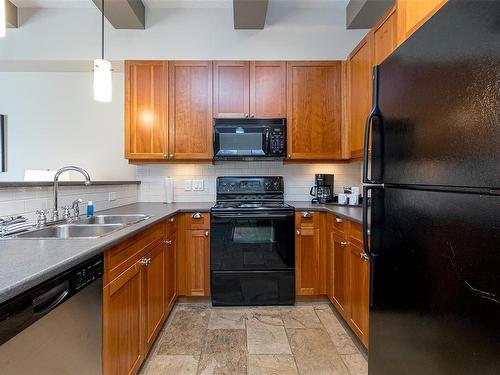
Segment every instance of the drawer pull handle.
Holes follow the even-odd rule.
[[[296,233],[299,237],[301,233],[301,231],[300,230],[296,230]]]
[[[139,260],[139,262],[141,265],[145,265],[146,266],[150,264],[151,262],[151,258],[141,258],[143,259]]]
[[[208,237],[209,235],[209,231],[205,231],[205,237]]]
[[[172,218],[169,218],[169,222],[173,223],[174,221],[174,217],[170,217]]]
[[[305,211],[304,213],[303,211],[303,218],[308,218],[312,217],[312,214],[309,212]]]
[[[192,217],[194,219],[200,219],[202,218],[202,214],[198,212],[197,212],[193,214]]]
[[[363,253],[360,254],[361,259],[364,261],[369,261],[370,259],[370,258],[367,254],[363,252]]]
[[[343,247],[348,245],[348,241],[341,241],[340,243],[341,247],[342,245]]]
[[[338,223],[342,223],[343,221],[343,219],[337,216],[336,218],[336,222]]]
[[[166,244],[170,245],[171,243],[172,245],[172,240],[164,240],[163,242]]]

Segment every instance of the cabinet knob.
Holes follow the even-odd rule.
[[[340,243],[341,247],[342,245],[343,247],[348,245],[348,241],[341,241]]]
[[[251,114],[250,117],[253,118],[255,117],[255,114]]]
[[[197,219],[197,220],[202,218],[202,214],[199,212],[197,212],[193,214],[192,217],[193,219]]]
[[[164,240],[163,243],[168,244],[168,245],[172,244],[172,240]]]
[[[371,235],[371,230],[369,229],[367,229],[366,233],[367,231],[367,235]]]
[[[167,154],[163,154],[163,157],[166,159],[170,158],[169,157],[169,155]]]
[[[343,221],[343,219],[337,216],[336,218],[336,222],[338,223],[342,223]]]
[[[175,155],[173,154],[169,154],[169,159],[173,159]]]
[[[312,217],[312,213],[307,211],[305,211],[304,213],[303,211],[302,217],[304,218],[308,218]]]
[[[209,235],[209,231],[205,231],[205,237],[208,237]]]
[[[169,222],[173,223],[174,221],[174,217],[170,217],[172,218],[169,218]]]
[[[249,116],[249,114],[245,113],[244,116],[246,118],[250,117]]]
[[[363,253],[360,254],[361,259],[364,261],[369,261],[370,259],[370,258],[367,254],[363,252]]]
[[[291,159],[291,154],[287,154],[287,158]]]
[[[145,265],[146,266],[150,264],[151,262],[151,258],[143,258],[139,260],[139,262],[141,265]]]
[[[296,233],[299,237],[301,233],[300,230],[297,229],[296,232]]]

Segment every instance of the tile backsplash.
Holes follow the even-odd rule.
[[[87,201],[93,201],[96,210],[102,210],[137,202],[138,194],[138,185],[95,185],[93,186],[59,186],[59,207],[70,205],[75,199],[82,198],[83,202],[80,206],[80,212],[84,214]],[[15,215],[22,215],[28,218],[29,221],[34,221],[36,216],[35,211],[42,209],[51,209],[53,202],[52,196],[53,192],[52,187],[34,187],[0,188],[0,217]],[[116,193],[116,199],[109,200],[110,196],[109,193]]]
[[[344,186],[361,186],[361,163],[313,164],[284,164],[280,162],[255,162],[235,161],[233,162],[219,162],[214,165],[210,164],[180,164],[138,165],[137,170],[137,178],[142,182],[139,188],[139,201],[146,202],[161,202],[165,200],[164,178],[172,177],[174,181],[174,202],[191,202],[195,201],[206,202],[215,201],[216,176],[249,176],[270,175],[283,176],[285,183],[285,199],[289,201],[299,201],[310,200],[309,190],[314,183],[314,173],[331,173],[335,175],[334,188],[335,192],[341,192]],[[204,190],[200,191],[186,190],[186,182],[186,181],[203,180]]]

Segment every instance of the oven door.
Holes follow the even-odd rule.
[[[214,133],[214,159],[226,160],[224,159],[253,158],[266,157],[270,152],[270,131],[268,127],[264,126],[236,126],[215,126]]]
[[[280,212],[236,213],[212,213],[211,226],[211,271],[250,271],[293,270],[295,265],[294,230],[294,211]]]

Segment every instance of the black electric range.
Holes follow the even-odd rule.
[[[289,305],[295,303],[295,258],[294,235],[294,208],[284,203],[284,185],[282,177],[217,177],[217,203],[211,210],[211,288],[212,304],[219,306],[242,305]]]

